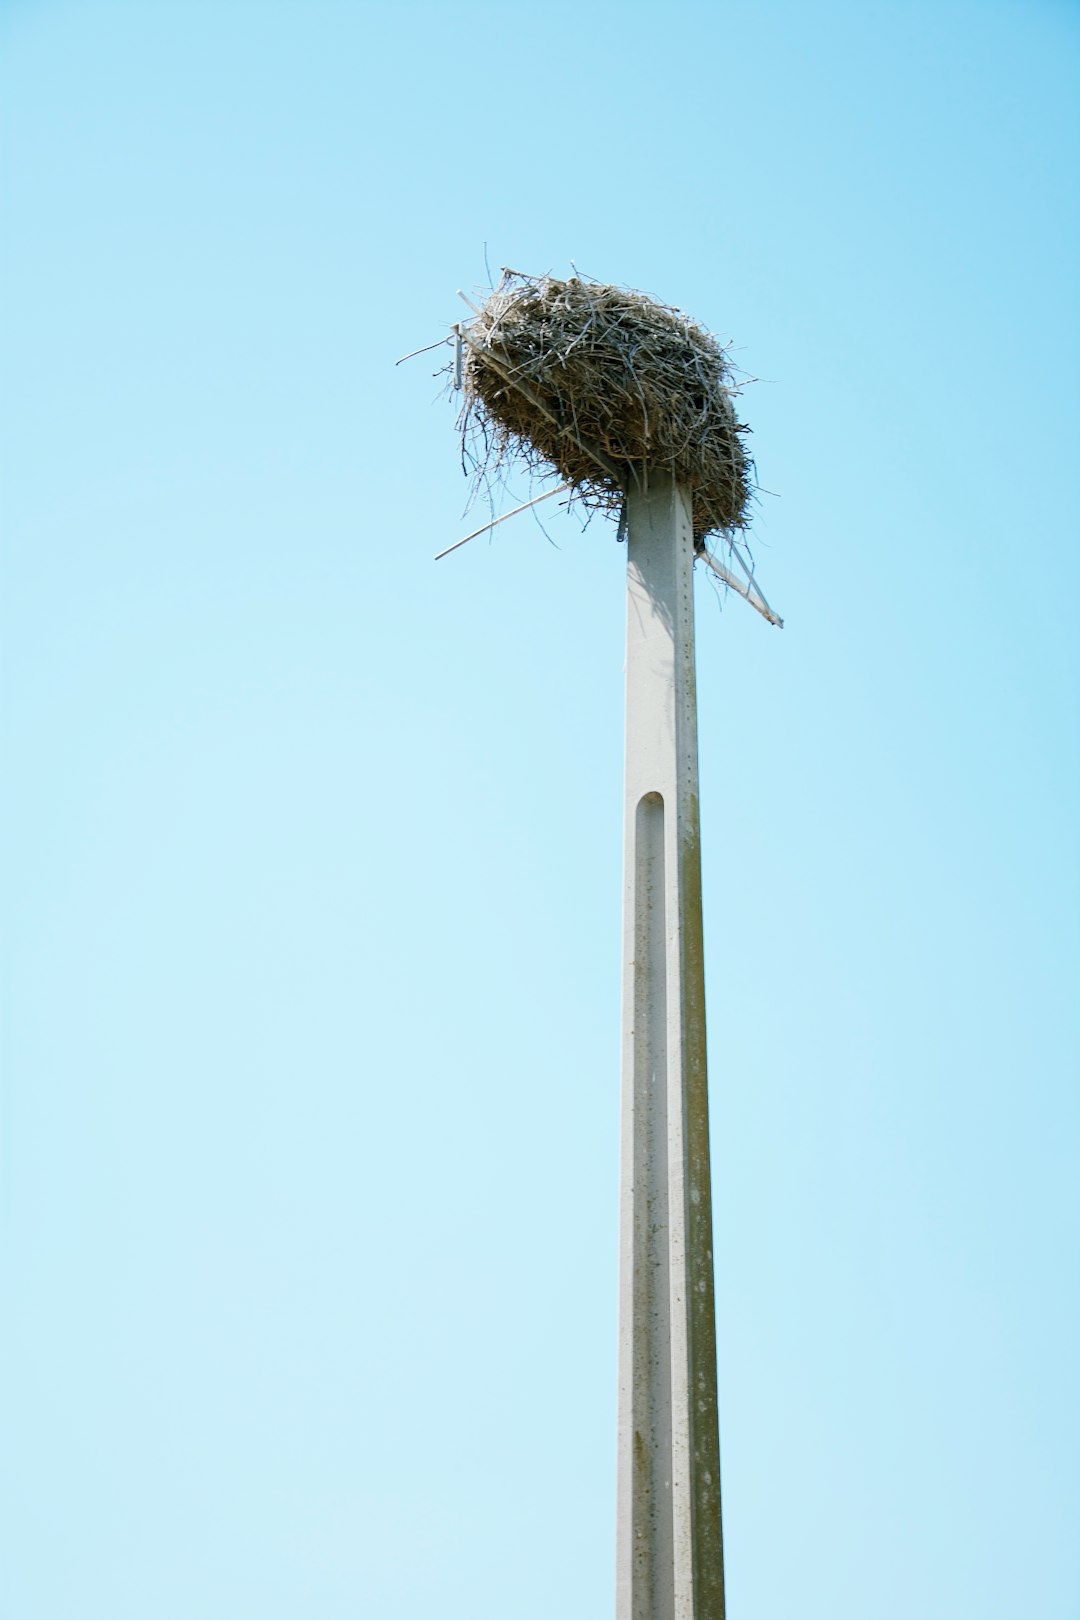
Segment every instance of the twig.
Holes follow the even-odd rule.
[[[713,573],[744,599],[770,623],[779,628],[783,628],[784,621],[771,609],[751,578],[752,590],[735,575],[708,550],[702,550],[699,554]]]
[[[777,622],[781,628],[783,622],[778,620],[771,610],[756,580],[753,568],[747,564],[734,540],[728,537],[727,542],[730,549],[743,570],[749,583],[768,611],[767,616],[772,615],[770,622]]]
[[[405,361],[431,351],[451,341],[448,336],[422,348],[415,350],[395,361],[395,365],[399,365]]]
[[[537,496],[494,519],[436,555],[435,560],[439,560],[480,535],[492,529],[500,523],[552,496],[565,492],[572,487],[568,484],[564,483]]]

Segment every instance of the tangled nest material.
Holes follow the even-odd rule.
[[[481,479],[496,470],[508,456],[519,455],[533,472],[557,471],[587,508],[621,513],[626,488],[657,470],[670,472],[690,493],[695,540],[701,545],[710,533],[744,529],[755,485],[753,464],[742,439],[749,429],[737,419],[733,401],[738,391],[726,353],[714,337],[680,311],[631,290],[572,277],[566,281],[505,271],[497,288],[464,330],[463,407],[459,425]]]

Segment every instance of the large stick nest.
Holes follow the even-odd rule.
[[[556,470],[586,507],[620,513],[627,487],[646,482],[650,471],[668,471],[686,488],[691,499],[695,540],[745,527],[754,486],[752,462],[742,441],[748,427],[738,421],[733,401],[738,389],[724,350],[714,337],[679,311],[631,290],[579,279],[534,278],[509,271],[464,331],[463,408],[460,426],[482,476],[496,469],[506,456],[519,455],[534,473]]]

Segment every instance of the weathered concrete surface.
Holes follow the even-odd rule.
[[[629,496],[626,697],[626,758],[617,1545],[617,1620],[724,1620],[724,1590],[720,1494],[700,863],[693,599],[693,544],[689,504],[673,481],[657,477]]]

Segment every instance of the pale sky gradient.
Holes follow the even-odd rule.
[[[1080,1097],[1078,1093],[1077,206],[1080,9],[1064,0],[966,3],[379,4],[0,0],[3,276],[0,324],[5,732],[1,1599],[2,1620],[590,1620],[612,1614],[623,567],[612,527],[543,508],[435,566],[432,555],[473,526],[436,358],[392,362],[443,333],[491,268],[583,270],[677,303],[736,346],[762,484],[753,548],[783,633],[700,581],[698,638],[724,1494],[731,1620],[1076,1620],[1080,1612]]]

